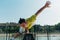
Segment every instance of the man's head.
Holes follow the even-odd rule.
[[[20,17],[19,24],[21,26],[26,27],[26,23],[27,24],[25,19],[21,18]]]

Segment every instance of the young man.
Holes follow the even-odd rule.
[[[29,28],[30,30],[32,26],[35,21],[37,16],[46,8],[50,7],[49,4],[50,6],[50,1],[47,1],[45,5],[40,9],[33,15],[29,18],[26,19],[20,18],[19,23],[20,27],[19,32],[14,35],[12,39],[14,40],[14,38],[15,38],[21,34],[22,34],[26,29],[28,34],[29,32]]]

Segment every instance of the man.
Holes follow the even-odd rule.
[[[20,18],[19,23],[20,26],[19,33],[17,33],[11,38],[14,40],[14,38],[15,38],[21,34],[26,30],[28,31],[25,33],[29,33],[29,28],[30,30],[32,26],[35,21],[37,16],[46,8],[50,7],[49,4],[50,6],[50,1],[47,1],[45,5],[40,9],[33,15],[29,18],[26,19]]]

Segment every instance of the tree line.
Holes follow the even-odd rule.
[[[41,33],[48,33],[46,32],[53,33],[60,33],[60,23],[53,25],[47,25],[41,26],[43,25],[37,24],[33,25],[33,26],[30,30],[30,32]],[[14,33],[19,31],[19,25],[16,23],[0,23],[0,33]]]

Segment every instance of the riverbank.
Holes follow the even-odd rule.
[[[52,34],[48,34],[48,36],[55,37],[60,37],[60,33],[50,33]],[[47,37],[47,34],[43,33],[45,34],[36,34],[36,36],[43,37]],[[12,36],[14,34],[0,34],[0,37],[8,36]]]
[[[38,34],[35,36],[46,37],[48,36],[53,37],[60,37],[60,33],[53,33],[49,34]]]

